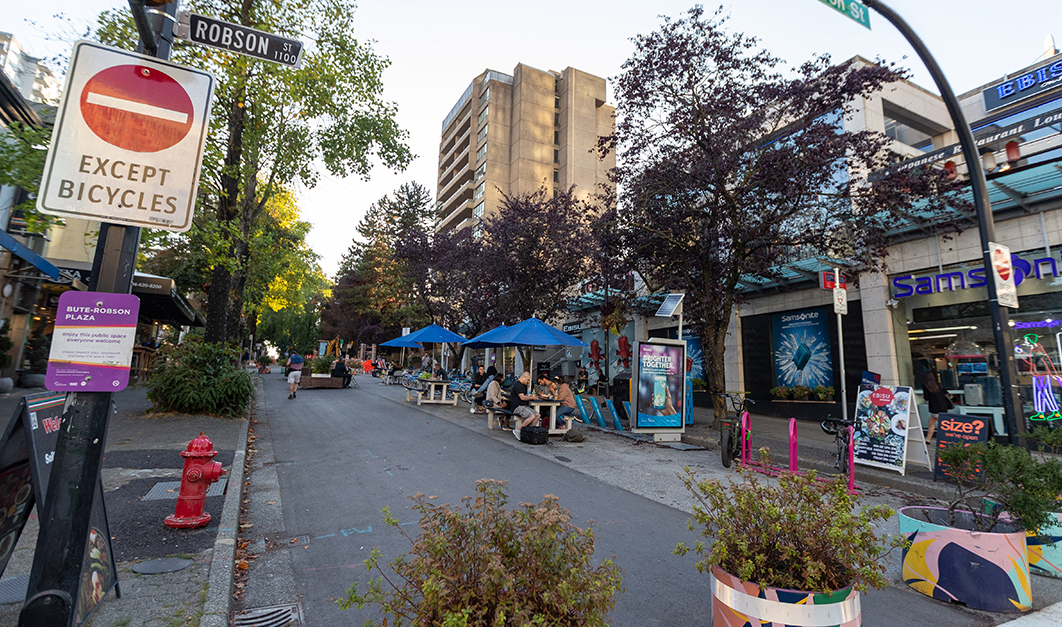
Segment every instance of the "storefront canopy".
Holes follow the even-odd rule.
[[[135,273],[133,279],[131,293],[139,297],[140,301],[139,318],[145,322],[153,322],[178,326],[205,326],[204,320],[201,315],[178,290],[175,281],[171,278],[139,273]],[[77,280],[88,286],[91,279],[91,265],[78,262],[60,262],[58,269],[65,278]]]
[[[0,246],[7,249],[17,256],[29,263],[54,280],[60,280],[60,271],[57,267],[19,242],[4,230],[0,230]]]

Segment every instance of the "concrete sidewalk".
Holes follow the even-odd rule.
[[[248,418],[229,419],[179,414],[145,414],[152,404],[146,399],[146,389],[137,387],[116,394],[114,409],[109,422],[102,473],[106,505],[121,598],[111,591],[87,623],[91,627],[200,625],[204,627],[227,627],[239,500],[246,452]],[[165,528],[163,519],[175,511],[177,490],[159,483],[180,481],[184,461],[180,454],[200,432],[209,436],[225,470],[226,490],[206,499],[206,511],[214,517],[205,528],[187,530]],[[9,586],[24,593],[32,563],[38,535],[38,512],[34,509],[0,582],[0,591]],[[160,574],[140,574],[133,571],[135,565],[164,556],[186,560],[189,565],[179,571]],[[0,397],[0,418],[7,420],[15,411],[22,396],[44,390],[22,390]],[[16,627],[22,601],[0,605],[0,627]],[[153,488],[160,498],[146,498]]]

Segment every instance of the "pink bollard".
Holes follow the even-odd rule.
[[[797,473],[797,453],[798,445],[797,426],[795,418],[791,418],[789,426],[789,471],[793,473]]]
[[[749,461],[749,452],[748,450],[750,445],[749,438],[750,421],[749,414],[746,412],[741,415],[740,428],[741,433],[740,438],[740,462],[742,466],[748,465]]]
[[[852,425],[848,425],[849,442],[848,451],[848,462],[849,466],[848,473],[848,490],[850,494],[855,494],[854,467],[854,429]]]

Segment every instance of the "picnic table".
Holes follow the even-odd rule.
[[[571,415],[564,416],[565,422],[564,426],[560,427],[557,426],[557,410],[562,404],[559,400],[547,399],[535,399],[527,401],[530,406],[541,413],[543,408],[548,408],[548,418],[543,416],[543,426],[547,426],[550,435],[563,434],[567,432],[571,429],[572,421],[574,417]]]
[[[417,404],[419,406],[425,403],[434,404],[449,404],[456,407],[458,400],[456,395],[452,395],[451,399],[446,397],[450,381],[442,379],[421,379],[422,384],[425,385],[425,389],[419,393]],[[435,398],[437,393],[439,394],[438,399]]]

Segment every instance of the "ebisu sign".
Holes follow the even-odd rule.
[[[208,124],[214,77],[209,73],[89,41],[78,41],[74,46],[66,84],[58,110],[36,206],[42,213],[183,232],[190,228]]]
[[[982,265],[966,269],[922,275],[909,274],[892,277],[892,297],[903,298],[918,295],[926,295],[970,289],[982,288],[987,285],[988,276]],[[1031,280],[1041,280],[1060,276],[1060,259],[1045,256],[1031,259],[1025,259],[1015,254],[1010,254],[1011,266],[1015,287],[1020,286],[1025,282]]]
[[[1045,63],[1028,71],[987,88],[982,91],[986,111],[990,111],[1047,91],[1052,88],[1062,86],[1062,60],[1045,61]]]

